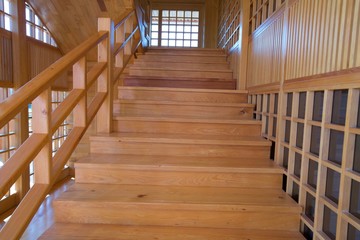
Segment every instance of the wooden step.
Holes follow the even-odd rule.
[[[147,54],[143,55],[139,55],[136,61],[155,62],[179,62],[196,63],[200,62],[205,63],[225,63],[227,62],[226,55],[217,55],[219,54],[211,55],[160,55],[156,55]]]
[[[160,65],[162,69],[170,70],[174,69],[179,70],[183,69],[196,70],[204,71],[209,70],[219,70],[217,71],[224,70],[229,70],[230,68],[229,64],[225,62],[223,63],[189,63],[169,62],[163,62],[160,64],[157,62],[140,62],[135,60],[133,66],[137,68],[158,68]]]
[[[124,86],[129,86],[152,87],[178,88],[203,89],[219,89],[236,90],[236,80],[232,79],[221,79],[199,78],[194,78],[172,77],[174,76],[166,77],[151,77],[147,76],[143,77],[139,76],[126,76],[123,80]]]
[[[223,55],[225,54],[225,51],[223,49],[209,48],[183,48],[169,47],[165,48],[159,47],[150,47],[146,52],[146,54],[158,53],[159,54],[166,54],[170,55],[179,54],[198,55],[198,54],[209,55],[214,55],[218,54]]]
[[[159,117],[163,116],[180,117],[204,118],[227,119],[252,119],[254,106],[253,104],[241,103],[217,103],[195,102],[162,101],[127,100],[114,100],[114,113],[119,113],[123,115],[140,116],[155,116]]]
[[[146,68],[133,65],[129,69],[129,75],[134,76],[158,77],[178,77],[195,78],[226,79],[233,79],[233,72],[230,70],[195,70],[183,68],[175,69],[169,69],[163,68],[159,66],[155,68],[146,67]]]
[[[299,227],[299,215],[302,209],[285,193],[279,189],[222,188],[204,187],[151,186],[98,184],[82,184],[76,183],[60,196],[54,203],[55,218],[57,222],[80,223],[93,223],[154,226],[170,226],[224,228],[259,229],[266,230],[277,230],[296,231]]]
[[[141,116],[141,117],[125,115],[115,115],[113,123],[114,131],[117,132],[148,133],[189,134],[214,135],[226,135],[249,136],[260,136],[261,132],[261,122],[254,120],[226,120],[218,119],[220,120],[208,119],[194,119],[187,117],[153,117]]]
[[[135,100],[164,101],[194,102],[202,102],[225,103],[247,103],[248,98],[247,95],[247,91],[241,90],[221,90],[199,89],[168,88],[137,87],[126,87],[122,86],[118,88],[118,95],[120,99]]]
[[[252,158],[269,158],[270,142],[260,137],[222,136],[195,135],[177,134],[168,134],[128,133],[113,133],[109,134],[101,134],[90,137],[90,153],[128,154],[133,155],[154,155],[177,156],[192,156],[215,157],[229,157]]]
[[[76,175],[76,183],[83,183],[122,184],[149,185],[186,186],[230,187],[265,188],[280,188],[282,181],[282,169],[276,166],[272,160],[264,159],[215,158],[193,157],[155,156],[130,155],[110,154],[92,154],[81,159],[75,163]]]
[[[116,240],[148,240],[152,239],[163,240],[251,240],[302,240],[306,239],[298,232],[284,231],[256,230],[228,229],[210,228],[196,228],[174,227],[148,226],[126,226],[106,224],[83,224],[57,223],[53,226],[40,237],[39,240],[86,240],[84,239],[101,240],[107,239]]]

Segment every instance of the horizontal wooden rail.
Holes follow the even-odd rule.
[[[10,219],[0,232],[0,239],[19,239],[53,185],[61,174],[66,163],[94,118],[99,113],[103,119],[106,113],[106,119],[112,121],[112,107],[113,101],[112,97],[117,77],[114,78],[113,69],[117,69],[117,73],[121,73],[140,44],[137,39],[139,27],[134,25],[135,21],[134,11],[129,11],[115,26],[110,19],[101,19],[100,31],[92,36],[19,89],[12,95],[0,103],[0,129],[31,103],[33,104],[33,134],[23,143],[0,169],[0,198],[2,198],[33,161],[35,169],[35,183],[26,196],[19,204]],[[71,67],[73,68],[73,88],[65,99],[52,112],[51,105],[51,85],[61,74],[66,74]],[[64,142],[52,158],[52,136],[68,117],[73,112],[74,126]],[[86,56],[96,45],[98,49],[99,59],[88,72]],[[92,101],[88,104],[87,92],[97,81],[97,91]],[[116,46],[120,47],[114,51],[114,42],[119,43],[121,39],[116,39],[115,30],[121,27],[119,36],[127,36],[123,43]],[[101,129],[107,131],[111,131],[111,124],[106,123]],[[114,67],[113,57],[122,62]],[[98,121],[101,125],[103,121]]]
[[[24,108],[42,92],[49,87],[54,80],[62,74],[70,67],[90,50],[103,40],[108,37],[108,32],[98,32],[91,37],[82,44],[53,64],[29,82],[22,87],[12,95],[0,103],[0,129],[8,122],[12,119]]]

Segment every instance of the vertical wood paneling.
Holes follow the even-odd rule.
[[[286,80],[291,79],[329,72],[352,68],[360,66],[360,64],[356,61],[359,39],[360,22],[358,17],[359,13],[360,4],[358,0],[334,1],[318,0],[314,1],[306,0],[300,0],[291,6],[290,14],[296,16],[293,22],[294,17],[290,15],[289,28],[290,36],[287,49],[288,55]],[[291,54],[292,49],[296,49],[294,55]],[[310,47],[311,52],[307,51]]]
[[[28,46],[29,76],[29,80],[33,78],[53,63],[62,57],[61,53],[58,49],[54,47],[36,40],[28,38],[27,43],[28,41]],[[56,80],[53,87],[58,88],[68,88],[67,76],[68,75],[64,74]]]
[[[283,15],[280,15],[276,20],[271,23],[268,27],[261,32],[257,32],[252,38],[249,43],[249,53],[248,59],[249,63],[248,74],[248,87],[259,85],[272,83],[279,82],[281,77],[281,65],[284,64],[281,57],[282,55],[282,32],[284,21]]]
[[[13,63],[12,52],[12,44],[11,33],[6,31],[2,29],[0,29],[0,84],[6,85],[5,84],[13,83],[13,66],[12,61]]]

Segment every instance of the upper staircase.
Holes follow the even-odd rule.
[[[118,88],[118,98],[114,103],[114,133],[91,136],[91,154],[75,163],[77,182],[54,202],[56,223],[39,239],[133,239],[192,240],[285,239],[304,239],[299,232],[301,208],[282,189],[282,169],[278,167],[269,159],[270,151],[270,143],[261,137],[261,122],[252,119],[254,106],[247,103],[247,92],[235,90],[235,81],[227,63],[225,54],[221,50],[199,49],[151,49],[144,55],[139,55],[129,70],[129,74],[123,80],[123,85]]]

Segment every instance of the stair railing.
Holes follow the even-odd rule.
[[[111,132],[113,94],[116,81],[140,44],[140,36],[135,14],[133,10],[129,10],[119,21],[115,22],[107,18],[99,18],[99,31],[49,67],[18,90],[12,95],[0,103],[0,129],[31,103],[33,108],[32,121],[33,134],[25,141],[0,169],[0,199],[4,196],[25,170],[29,168],[30,163],[34,160],[34,168],[35,182],[33,186],[19,204],[8,221],[0,232],[0,239],[19,239],[49,192],[82,137],[96,115],[101,116],[101,121],[97,121],[97,132]],[[73,70],[73,89],[69,92],[68,96],[56,109],[52,110],[51,99],[51,84],[62,74],[66,73],[71,66]],[[73,114],[73,128],[65,141],[56,154],[52,157],[52,136],[61,124],[72,112]],[[96,46],[98,50],[98,62],[87,72],[87,55]],[[87,92],[96,82],[97,90],[92,102],[87,100]]]

